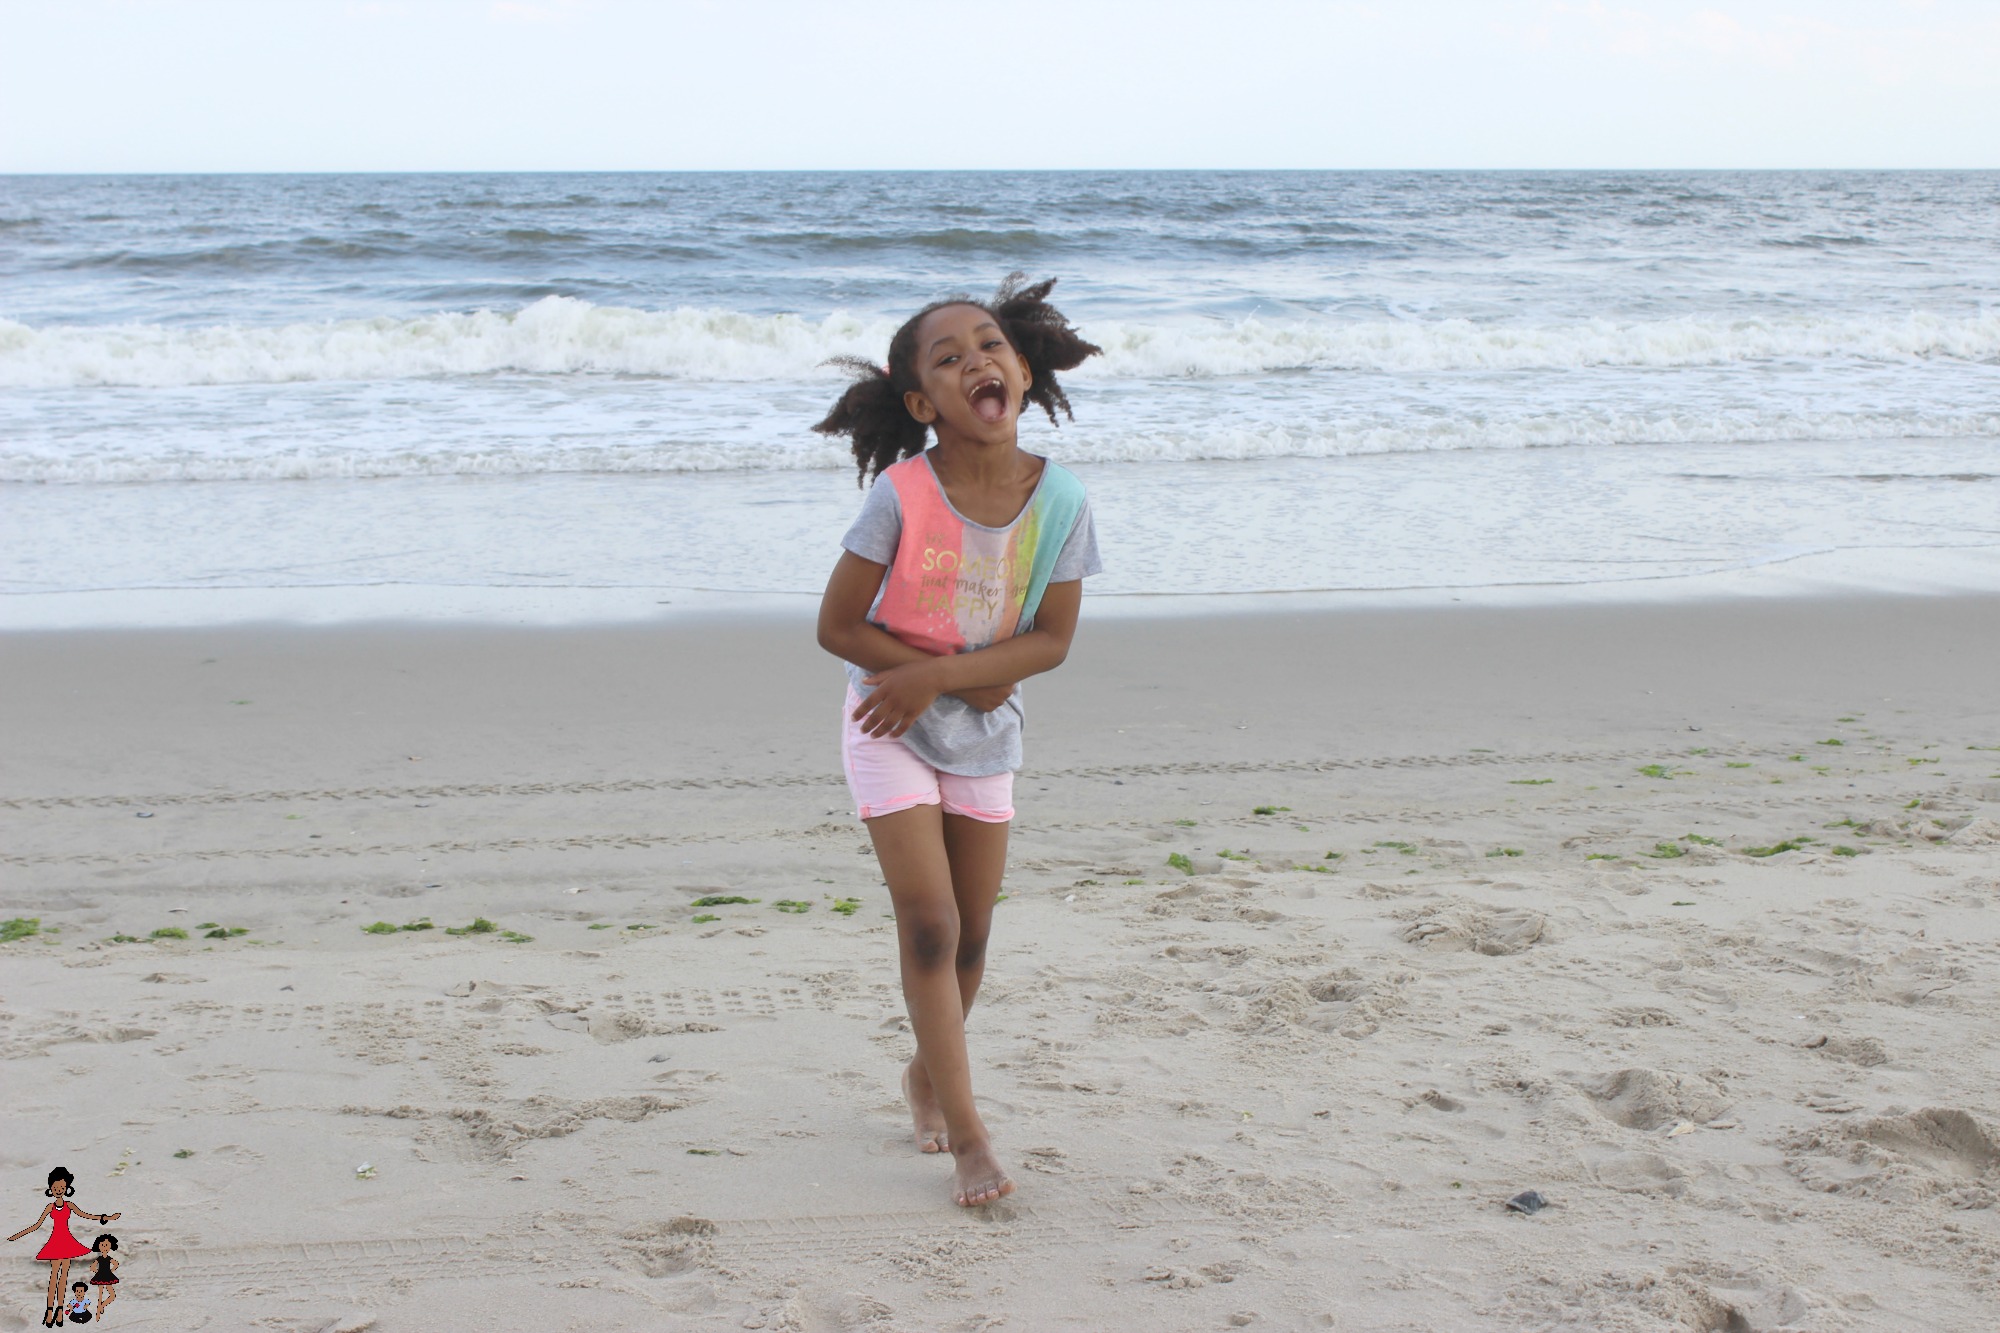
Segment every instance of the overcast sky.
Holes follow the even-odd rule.
[[[987,0],[0,0],[0,172],[567,169],[1221,167],[2000,167],[2000,0],[1569,0]]]

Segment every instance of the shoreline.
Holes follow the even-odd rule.
[[[383,625],[9,633],[0,718],[0,918],[37,918],[40,932],[0,946],[0,1057],[26,1078],[0,1119],[22,1178],[66,1162],[88,1207],[123,1212],[121,1317],[137,1329],[280,1316],[303,1327],[429,1328],[440,1300],[481,1328],[528,1331],[567,1318],[610,1329],[1104,1327],[1434,1328],[1981,1327],[2000,1319],[2000,1046],[1981,1034],[2000,989],[1999,597],[1752,598],[1651,606],[1475,607],[1086,621],[1062,671],[1029,684],[1028,764],[986,984],[970,1025],[976,1089],[1018,1194],[970,1216],[947,1203],[949,1172],[911,1147],[894,1075],[907,1054],[887,901],[838,774],[839,669],[797,617],[578,628]],[[1502,1201],[1533,1187],[1553,1206],[1523,1218]]]
[[[668,585],[618,588],[363,585],[274,588],[142,589],[0,594],[0,637],[61,633],[222,629],[457,628],[537,628],[567,632],[600,628],[665,629],[718,623],[810,619],[818,609],[818,592],[719,590]],[[1641,575],[1619,580],[1232,592],[1086,592],[1086,615],[1123,622],[1226,616],[1364,614],[1464,607],[1534,610],[1860,599],[2000,596],[2000,548],[1916,548],[1801,552],[1737,568],[1702,573]]]

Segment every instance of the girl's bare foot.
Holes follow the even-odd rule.
[[[948,1150],[946,1122],[927,1073],[917,1058],[913,1058],[902,1073],[902,1089],[913,1118],[916,1144],[922,1152],[934,1154]]]
[[[976,1206],[992,1202],[1014,1191],[1015,1187],[987,1143],[982,1142],[955,1150],[956,1163],[954,1199],[961,1206]]]

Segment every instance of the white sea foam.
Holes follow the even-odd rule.
[[[1059,439],[1038,443],[1063,463],[1140,463],[1343,457],[1466,450],[1513,450],[1588,445],[1633,447],[1814,441],[2000,438],[2000,412],[1925,415],[1781,412],[1697,414],[1597,412],[1524,416],[1510,420],[1368,418],[1296,427],[1187,427],[1140,431],[1064,430]],[[810,443],[644,443],[585,445],[555,443],[497,447],[436,444],[419,450],[322,445],[279,452],[187,451],[135,456],[110,452],[82,456],[0,450],[0,482],[61,483],[357,479],[399,477],[561,474],[677,474],[734,471],[779,472],[853,469],[846,447],[813,439]]]
[[[799,380],[829,376],[821,363],[837,355],[881,356],[894,322],[839,314],[820,319],[690,308],[650,311],[549,296],[510,314],[486,311],[286,325],[185,327],[156,324],[36,327],[0,319],[0,388],[140,387],[457,377],[504,373],[631,375],[707,381]],[[1667,320],[1484,324],[1466,320],[1093,322],[1083,329],[1107,354],[1076,373],[1117,378],[1217,377],[1300,369],[1385,372],[1699,366],[1846,358],[1888,363],[1935,358],[2000,363],[2000,309],[1973,314],[1911,313],[1888,319],[1813,316],[1749,319],[1695,316]]]

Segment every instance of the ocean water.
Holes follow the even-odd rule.
[[[1655,585],[1696,590],[1719,574],[1817,561],[1827,581],[1864,586],[1889,574],[1985,586],[2000,531],[2000,173],[1376,173],[636,174],[0,178],[0,616],[16,624],[279,615],[597,613],[815,593],[858,496],[844,450],[808,430],[840,389],[829,356],[880,356],[899,319],[935,295],[988,289],[1010,269],[1060,277],[1058,303],[1106,353],[1068,377],[1077,421],[1025,428],[1024,443],[1075,466],[1095,495],[1109,572],[1091,590],[1153,603],[1174,596]]]

